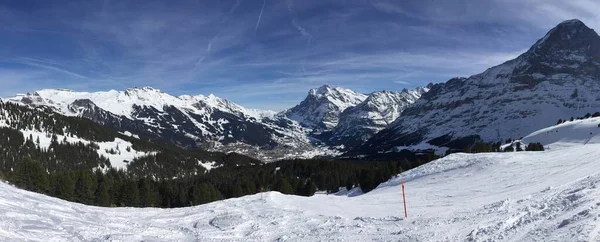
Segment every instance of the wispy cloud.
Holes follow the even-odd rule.
[[[600,8],[600,3],[588,0],[575,1],[545,0],[438,1],[434,2],[413,0],[333,1],[262,1],[223,0],[218,2],[179,0],[168,2],[102,1],[77,1],[55,6],[50,4],[19,6],[0,4],[0,22],[12,24],[0,28],[0,57],[0,79],[3,85],[2,93],[50,87],[61,87],[86,91],[118,89],[134,86],[153,86],[175,94],[213,93],[254,108],[282,109],[302,100],[310,89],[326,83],[355,89],[366,93],[381,89],[398,90],[443,81],[455,76],[470,76],[515,57],[526,49],[554,25],[566,19],[579,18],[594,29],[600,27],[600,19],[595,10]],[[21,85],[26,79],[29,87]]]
[[[12,61],[15,63],[41,68],[61,73],[74,77],[82,79],[89,79],[89,78],[80,74],[67,70],[66,67],[60,65],[53,61],[50,61],[42,59],[38,59],[26,57],[21,57],[14,60]]]
[[[394,81],[394,83],[405,85],[409,85],[412,84],[406,81],[402,81],[396,80],[398,81]]]

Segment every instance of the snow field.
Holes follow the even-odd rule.
[[[600,144],[587,144],[552,151],[472,154],[453,154],[407,172],[381,185],[370,193],[356,196],[318,194],[312,197],[300,197],[271,192],[221,201],[194,207],[175,209],[137,208],[104,208],[81,205],[17,189],[6,184],[0,184],[0,240],[7,241],[176,241],[317,241],[322,240],[345,241],[581,241],[599,241],[600,186]],[[399,182],[405,180],[409,219],[403,219],[402,197]]]

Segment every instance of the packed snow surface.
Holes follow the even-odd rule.
[[[453,154],[402,174],[366,194],[354,196],[318,194],[312,197],[300,197],[271,192],[221,201],[194,207],[174,209],[140,208],[105,208],[81,205],[21,190],[0,182],[0,241],[318,241],[323,240],[348,241],[600,241],[600,158],[600,144],[587,143],[548,151],[474,154]],[[405,181],[409,218],[404,219],[400,180]]]

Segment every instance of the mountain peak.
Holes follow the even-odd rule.
[[[355,106],[365,100],[368,97],[364,94],[340,87],[333,88],[328,85],[321,86],[310,90],[306,99],[299,104],[286,111],[286,116],[293,120],[300,122],[304,126],[312,128],[317,127],[321,129],[329,130],[336,126],[340,115],[339,114],[347,108]]]
[[[569,38],[577,37],[575,35],[583,33],[588,34],[591,32],[595,32],[581,21],[577,19],[573,19],[571,20],[567,20],[560,23],[555,27],[549,31],[547,35],[552,36],[559,36],[561,37],[571,39]]]
[[[318,88],[314,88],[309,91],[309,95],[324,95],[330,92],[332,88],[328,85],[326,84]]]
[[[592,29],[587,26],[581,21],[577,19],[573,19],[571,20],[563,21],[553,28],[541,39],[534,44],[530,50],[530,52],[534,52],[540,54],[539,50],[545,52],[549,51],[550,52],[564,50],[570,51],[581,50],[591,55],[596,55],[600,49],[600,36]]]
[[[571,20],[566,20],[558,24],[557,26],[562,26],[560,25],[569,26],[583,26],[587,27],[583,22],[578,19],[569,19]]]

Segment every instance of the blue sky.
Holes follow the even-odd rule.
[[[397,90],[425,85],[430,82],[442,82],[456,76],[469,76],[514,57],[524,51],[551,28],[563,20],[577,18],[595,29],[600,22],[596,13],[600,6],[596,1],[516,0],[496,1],[411,0],[401,1],[373,0],[248,0],[125,1],[48,1],[9,0],[0,2],[0,97],[45,88],[66,88],[80,91],[123,90],[129,87],[151,86],[172,94],[214,94],[247,107],[280,110],[298,104],[310,89],[326,84],[344,87],[366,93],[381,90]]]

